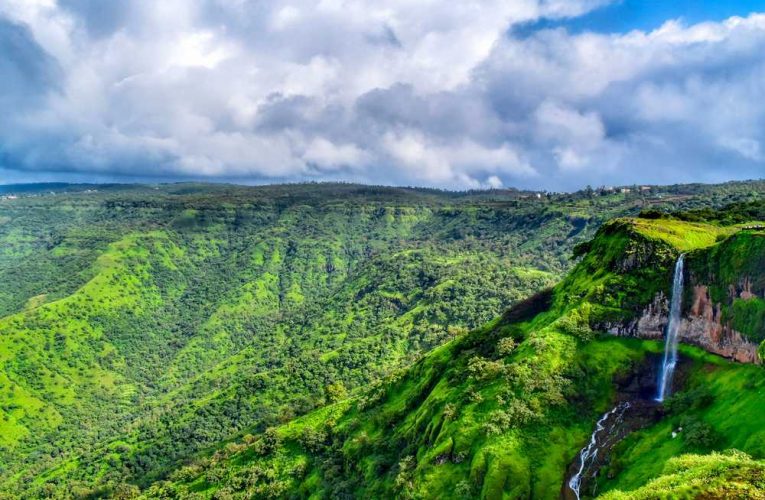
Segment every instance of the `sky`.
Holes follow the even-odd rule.
[[[765,177],[765,1],[633,0],[317,0],[122,0],[0,0],[0,183],[51,181],[92,182],[157,182],[198,180],[246,183],[340,181],[462,189],[513,187],[570,191],[584,186],[710,182]]]

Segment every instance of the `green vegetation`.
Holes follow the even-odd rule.
[[[736,228],[728,226],[721,226],[708,223],[688,222],[677,220],[670,220],[652,221],[638,218],[632,221],[637,231],[650,238],[663,241],[682,252],[686,252],[712,246],[723,238],[734,233]]]
[[[764,183],[735,183],[718,186],[674,186],[628,196],[601,191],[538,197],[514,191],[464,193],[328,184],[249,188],[187,184],[162,186],[30,186],[18,188],[19,198],[0,200],[0,314],[0,492],[14,497],[187,496],[264,495],[483,496],[557,496],[567,465],[589,435],[594,420],[611,405],[617,390],[612,381],[650,363],[662,348],[655,342],[601,336],[601,326],[633,317],[660,290],[667,291],[672,262],[680,251],[703,250],[712,271],[726,254],[718,249],[759,233],[726,223],[670,218],[605,220],[652,209],[687,213],[736,201],[754,207],[765,191]],[[731,320],[751,334],[762,321],[755,298],[730,307]],[[570,270],[575,245],[582,260],[555,288],[548,288]],[[707,428],[696,424],[696,443],[707,443]],[[731,277],[743,268],[731,260]],[[757,457],[753,446],[736,445]],[[756,257],[761,247],[746,243]]]
[[[715,245],[723,237],[736,233],[737,228],[701,223],[690,223],[676,220],[632,218],[609,221],[598,232],[594,240],[578,245],[574,253],[583,257],[581,261],[556,288],[553,305],[546,317],[558,318],[565,315],[568,321],[586,322],[596,329],[604,329],[608,326],[635,318],[660,291],[668,295],[674,263],[680,253],[699,251]]]
[[[230,445],[173,473],[171,482],[157,483],[145,493],[149,498],[165,494],[234,496],[243,491],[263,495],[293,492],[329,497],[345,494],[378,497],[397,495],[417,497],[462,498],[469,496],[554,498],[558,493],[566,467],[588,436],[594,419],[608,407],[614,373],[627,370],[661,347],[655,343],[609,338],[578,347],[555,345],[555,357],[517,356],[500,366],[438,368],[439,364],[462,358],[459,345],[435,352],[397,381],[389,381],[381,397],[370,406],[367,398],[327,407],[258,438],[248,437],[243,443]],[[677,395],[670,406],[672,417],[632,435],[615,450],[612,464],[603,471],[603,477],[617,477],[600,485],[630,492],[608,494],[608,498],[652,498],[660,494],[697,498],[707,492],[763,491],[763,465],[740,453],[674,458],[684,453],[739,447],[760,458],[765,455],[763,432],[758,415],[762,413],[765,378],[760,367],[733,365],[689,347],[683,353],[699,365],[690,371],[714,384],[710,394],[699,394],[696,388]],[[534,400],[510,396],[506,390],[526,360],[544,366],[533,374],[551,378],[534,384],[537,398],[543,393],[535,387],[548,385],[555,376],[547,371],[553,362],[563,365],[568,388],[558,408],[546,392],[542,411],[534,412]],[[555,334],[532,337],[520,344],[545,337],[548,349]],[[680,426],[685,428],[673,439],[670,432]],[[264,446],[265,436],[271,436],[274,446]],[[724,399],[717,394],[722,387],[728,392]],[[647,487],[631,492],[657,476]],[[690,392],[692,401],[680,402]]]
[[[765,408],[765,374],[759,366],[733,364],[693,348],[685,347],[682,352],[687,363],[683,368],[687,378],[683,392],[676,394],[667,404],[670,413],[656,424],[635,432],[619,444],[613,455],[617,457],[601,478],[600,490],[618,489],[631,490],[645,484],[647,478],[658,476],[673,457],[683,453],[707,453],[715,450],[738,449],[758,459],[765,459],[765,429],[761,424],[761,416]],[[671,437],[674,430],[676,437]]]
[[[360,395],[225,447],[195,461],[143,492],[149,498],[177,495],[204,498],[263,496],[459,498],[557,498],[567,467],[588,437],[595,419],[612,405],[617,392],[628,390],[614,383],[654,364],[663,347],[660,342],[603,336],[593,331],[607,314],[636,312],[669,283],[672,264],[680,252],[713,248],[719,234],[738,236],[735,228],[674,221],[622,219],[605,225],[587,246],[583,259],[558,286],[515,306],[500,319],[429,353],[419,362]],[[758,458],[765,457],[763,430],[758,416],[765,410],[765,373],[759,366],[734,364],[690,346],[682,347],[685,390],[667,402],[668,416],[632,434],[618,445],[601,476],[599,491],[613,490],[613,498],[652,497],[659,495],[695,497],[716,494],[759,495],[763,490],[762,464],[739,452],[675,458],[685,453],[739,448]],[[684,230],[693,237],[681,238]],[[671,242],[684,241],[679,248]],[[707,227],[712,237],[702,234]]]
[[[733,450],[722,454],[714,453],[707,455],[684,455],[670,460],[663,471],[663,475],[651,481],[648,485],[626,493],[617,491],[608,493],[602,496],[604,500],[672,498],[728,498],[751,499],[762,498],[765,493],[765,462],[753,460],[744,453]]]
[[[765,276],[762,272],[765,267],[765,230],[752,230],[744,229],[707,251],[693,254],[690,263],[695,282],[708,287],[710,296],[713,302],[721,305],[721,317],[723,321],[755,342],[765,341],[765,299],[760,291],[765,290]]]
[[[159,482],[146,491],[148,498],[171,494],[187,497],[195,493],[203,497],[234,495],[315,495],[332,499],[344,496],[458,498],[469,496],[551,498],[557,496],[567,464],[588,437],[593,420],[609,406],[614,395],[613,378],[639,364],[660,347],[650,342],[612,338],[584,344],[552,327],[523,335],[510,356],[503,356],[493,347],[505,344],[509,328],[497,326],[484,328],[434,351],[407,371],[388,379],[360,397],[334,405],[253,438],[226,447],[177,471],[171,477],[173,483]]]

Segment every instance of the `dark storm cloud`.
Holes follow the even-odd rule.
[[[19,106],[27,105],[33,100],[38,99],[51,89],[55,87],[62,75],[54,59],[48,56],[35,41],[33,35],[25,26],[13,23],[0,18],[0,73],[0,100],[6,113]]]

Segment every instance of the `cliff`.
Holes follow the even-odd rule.
[[[758,348],[765,338],[765,252],[765,233],[744,227],[731,235],[719,237],[715,244],[692,250],[688,253],[687,285],[684,291],[683,316],[679,329],[680,342],[698,346],[712,353],[743,363],[762,363]],[[659,291],[648,304],[644,305],[634,317],[609,322],[604,325],[608,332],[617,335],[653,339],[662,338],[668,319],[668,298],[665,291]],[[659,262],[649,263],[645,265],[659,265]]]
[[[707,351],[729,359],[744,363],[762,363],[758,353],[758,345],[731,327],[729,322],[723,322],[722,306],[711,301],[707,286],[699,285],[693,287],[693,306],[683,317],[678,331],[681,342],[701,347]],[[608,330],[610,334],[629,336],[648,339],[662,339],[668,321],[669,305],[665,293],[659,293],[637,318],[626,323],[612,325]]]

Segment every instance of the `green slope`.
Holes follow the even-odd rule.
[[[401,454],[402,442],[417,443],[426,431],[431,441],[456,453],[455,471],[473,470],[468,487],[495,491],[509,466],[529,476],[517,490],[549,493],[560,478],[560,469],[586,436],[593,418],[608,405],[614,390],[609,379],[650,357],[659,347],[642,341],[590,342],[597,320],[631,315],[643,299],[632,294],[649,277],[657,290],[666,288],[673,242],[644,234],[666,257],[656,266],[621,273],[617,259],[632,236],[601,237],[604,255],[614,255],[614,268],[596,276],[598,259],[585,257],[593,273],[571,274],[570,281],[514,310],[510,317],[466,337],[463,333],[488,321],[507,307],[555,282],[569,267],[573,245],[588,240],[607,218],[635,213],[646,206],[690,209],[761,197],[763,183],[671,187],[644,196],[580,193],[537,198],[516,192],[462,193],[341,185],[303,185],[254,188],[197,185],[141,186],[68,187],[54,196],[33,194],[0,202],[0,392],[3,431],[0,446],[0,491],[15,497],[109,495],[148,487],[184,462],[248,432],[257,434],[352,393],[356,399],[337,404],[337,426],[358,442],[358,451],[340,435],[331,442],[359,456],[364,471],[344,476],[341,456],[330,452],[326,471],[299,443],[287,444],[304,457],[306,476],[294,485],[307,491],[356,491],[353,484],[337,486],[330,476],[366,478],[375,493],[388,494],[402,471],[399,483],[444,488],[459,482],[419,465],[420,443]],[[556,437],[536,455],[526,453],[549,432]],[[463,436],[473,436],[485,454],[473,464],[473,447]],[[699,242],[710,243],[703,226],[691,221]],[[523,315],[524,307],[549,309],[545,315]],[[618,274],[624,285],[617,294],[610,285]],[[433,405],[411,413],[434,392]],[[358,436],[353,428],[361,420],[368,428]],[[510,354],[507,343],[511,336],[520,346]],[[528,431],[538,422],[549,422],[535,434]],[[208,492],[224,487],[193,483]],[[586,296],[598,284],[607,292]],[[446,426],[440,413],[454,413]],[[390,397],[390,407],[372,415]],[[366,440],[378,447],[367,453]],[[399,372],[414,362],[413,372]]]
[[[756,499],[765,497],[765,462],[753,460],[744,453],[734,450],[722,454],[714,453],[707,455],[685,455],[669,460],[661,476],[653,480],[647,485],[636,490],[627,492],[611,492],[602,496],[603,500],[617,500],[626,499],[635,500],[665,498],[707,498],[724,499],[728,498],[749,499]]]
[[[668,292],[674,261],[681,252],[691,252],[696,259],[712,258],[751,233],[739,226],[660,219],[622,219],[606,224],[592,241],[578,250],[584,257],[559,285],[511,308],[504,316],[427,354],[411,367],[385,379],[363,393],[254,436],[247,436],[200,458],[144,491],[146,498],[171,496],[213,498],[260,496],[410,498],[558,498],[567,468],[588,438],[595,420],[620,397],[637,397],[629,386],[637,374],[649,372],[664,348],[660,342],[607,336],[592,330],[605,322],[636,315],[659,291]],[[758,459],[764,456],[760,415],[765,405],[765,372],[759,366],[735,364],[692,347],[683,347],[682,391],[666,404],[667,416],[631,434],[613,450],[598,490],[633,490],[666,473],[643,489],[620,495],[704,497],[736,492],[763,494],[762,465],[738,453],[671,460],[685,453],[740,448]],[[751,270],[743,260],[730,269],[737,276],[751,273],[759,281],[762,270]],[[706,483],[698,479],[711,470],[718,475]],[[670,431],[685,426],[674,440]],[[759,248],[748,257],[761,258]]]
[[[44,440],[67,419],[76,416],[81,419],[80,424],[87,428],[89,422],[98,422],[117,407],[127,405],[136,390],[135,384],[127,374],[130,369],[125,355],[119,355],[116,344],[120,341],[104,329],[126,311],[138,319],[150,314],[165,300],[171,300],[174,290],[161,288],[152,278],[158,271],[172,273],[176,268],[175,260],[183,255],[160,232],[127,236],[110,246],[96,261],[96,275],[72,295],[59,300],[28,308],[23,312],[0,319],[0,356],[3,399],[0,416],[10,432],[4,432],[0,440],[4,446],[12,446],[33,433],[45,435]]]
[[[658,476],[671,464],[671,459],[683,453],[706,453],[716,450],[738,449],[758,459],[765,459],[765,429],[760,418],[765,408],[765,374],[760,366],[734,364],[697,350],[688,348],[683,353],[686,360],[684,390],[667,402],[668,415],[655,425],[649,426],[631,435],[616,447],[613,461],[601,477],[599,491],[614,489],[629,491],[645,484],[647,479]],[[672,438],[673,430],[678,435]]]

